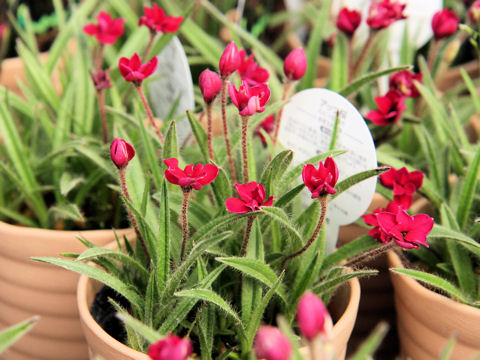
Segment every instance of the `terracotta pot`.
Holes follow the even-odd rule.
[[[82,274],[78,283],[77,296],[78,307],[83,330],[88,343],[89,349],[90,359],[94,360],[97,356],[101,357],[105,360],[147,360],[150,358],[146,354],[136,351],[113,338],[103,330],[93,318],[90,312],[90,307],[93,302],[95,295],[102,286],[102,284]],[[333,305],[330,310],[334,319],[338,319],[333,328],[333,344],[335,351],[338,355],[336,359],[341,360],[345,358],[347,344],[355,322],[360,298],[360,286],[357,279],[353,279],[348,282],[348,286],[344,286],[338,290],[333,299]]]
[[[17,342],[6,352],[2,355],[4,360],[62,360],[69,359],[74,360],[87,359],[87,348],[80,326],[75,298],[78,275],[53,265],[31,261],[31,256],[57,256],[66,252],[82,252],[85,248],[76,237],[81,236],[98,245],[103,245],[116,240],[112,230],[73,231],[64,231],[40,229],[16,226],[0,222],[0,328],[4,328],[34,315],[40,315],[40,320],[30,333]],[[118,230],[118,236],[134,234],[132,229]]]
[[[437,360],[451,336],[456,335],[456,343],[450,360],[462,360],[473,359],[480,354],[480,309],[456,302],[442,295],[428,289],[412,278],[391,272],[391,276],[395,292],[395,302],[397,311],[398,331],[400,339],[402,355],[403,359],[428,360]],[[390,267],[398,268],[404,267],[398,255],[389,251],[388,256]]]

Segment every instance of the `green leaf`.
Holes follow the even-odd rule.
[[[439,360],[448,360],[450,359],[454,349],[456,342],[456,337],[454,334],[449,340],[445,346],[441,354],[440,355]]]
[[[335,150],[337,140],[338,136],[339,125],[340,121],[340,112],[341,111],[337,110],[336,117],[330,140],[329,147],[329,151],[331,151]]]
[[[211,290],[209,289],[191,289],[187,290],[183,290],[175,293],[174,295],[178,297],[184,297],[191,298],[208,302],[214,304],[222,310],[228,315],[233,318],[234,321],[241,321],[237,314],[223,298]]]
[[[187,117],[191,127],[192,131],[200,149],[203,156],[203,161],[208,162],[209,160],[207,140],[207,136],[205,130],[199,122],[191,112],[187,110]]]
[[[84,263],[61,258],[47,257],[32,257],[33,260],[52,264],[80,274],[84,274],[110,287],[126,298],[131,304],[136,311],[140,312],[143,307],[143,300],[131,287],[112,275],[96,267]]]
[[[57,218],[64,219],[72,220],[74,221],[85,222],[85,219],[80,211],[79,207],[75,204],[71,203],[67,204],[61,204],[51,207],[50,206],[49,212],[51,212],[55,214]]]
[[[457,217],[458,223],[461,229],[465,229],[466,228],[469,215],[472,205],[475,194],[475,190],[477,186],[478,181],[480,178],[480,148],[479,146],[474,158],[470,165],[466,176],[465,181],[460,197],[459,205],[457,211]]]
[[[446,238],[455,240],[466,247],[471,251],[480,256],[480,244],[473,239],[469,237],[463,233],[456,231],[441,225],[435,224],[428,236],[428,238]]]
[[[339,32],[335,42],[335,45],[332,56],[332,65],[330,73],[329,83],[327,87],[332,90],[336,92],[343,88],[347,85],[348,81],[348,71],[349,73],[348,64],[348,57],[351,56],[348,52],[348,41],[351,41],[341,32]]]
[[[414,128],[423,150],[425,158],[428,162],[428,166],[429,174],[435,187],[440,194],[445,194],[445,178],[441,172],[439,168],[439,160],[437,156],[438,148],[435,148],[431,137],[425,128],[416,126]]]
[[[298,185],[283,195],[277,200],[275,201],[275,205],[278,207],[282,208],[289,204],[297,195],[301,193],[305,186],[304,182],[303,184]]]
[[[252,278],[261,282],[271,288],[273,287],[278,280],[278,278],[274,271],[266,264],[260,260],[247,258],[235,257],[224,257],[220,258],[216,258],[216,260],[238,270],[244,274]],[[281,286],[278,291],[278,295],[284,300],[286,299],[284,290]]]
[[[316,284],[315,285],[312,290],[317,294],[321,294],[325,292],[331,291],[331,290],[353,278],[357,277],[370,276],[378,274],[378,270],[359,270],[357,271],[350,272],[343,274],[343,273],[327,280],[322,281]]]
[[[31,330],[31,329],[36,323],[40,319],[38,316],[34,316],[22,322],[12,326],[0,332],[0,355],[4,351],[11,345],[19,339],[25,334]]]
[[[162,155],[163,159],[175,158],[179,157],[177,136],[176,129],[176,125],[175,121],[172,120],[169,124],[165,137],[165,140]]]
[[[212,186],[217,203],[220,208],[224,207],[225,203],[225,199],[232,196],[232,186],[229,178],[227,174],[223,168],[219,167],[219,171],[217,176],[215,180],[212,184]],[[205,212],[205,209],[202,210]]]
[[[71,174],[67,172],[66,172],[64,173],[63,173],[60,179],[60,192],[63,196],[67,196],[69,192],[75,188],[75,187],[86,180],[82,177],[78,177],[72,178]]]
[[[387,75],[391,73],[409,69],[412,67],[409,65],[400,66],[391,68],[372,73],[367,74],[356,80],[338,92],[339,94],[345,97],[348,97],[353,94],[357,92],[364,86],[368,84],[374,80],[382,76]]]
[[[165,337],[158,332],[132,316],[125,310],[119,310],[117,317],[121,319],[123,322],[129,326],[150,343],[154,343],[160,340]]]
[[[365,360],[372,359],[375,351],[377,350],[388,331],[389,327],[387,322],[381,321],[375,328],[365,341],[364,341],[360,347],[355,353],[351,359],[352,360]]]
[[[265,188],[266,194],[274,194],[275,185],[284,174],[288,168],[290,164],[293,159],[293,151],[289,150],[285,150],[276,155],[265,168],[263,172],[261,177],[260,182]]]
[[[383,166],[378,168],[370,170],[363,171],[355,174],[351,176],[336,184],[335,188],[337,192],[331,196],[330,201],[334,199],[342,193],[362,181],[372,177],[380,175],[386,171],[390,170],[390,166]]]
[[[468,301],[460,290],[456,286],[444,279],[436,275],[427,273],[420,271],[411,269],[397,268],[389,269],[396,273],[408,276],[416,280],[421,281],[427,284],[443,291],[455,299],[464,303],[468,303]]]
[[[164,285],[167,281],[169,277],[170,271],[170,216],[169,199],[168,188],[165,178],[162,183],[159,211],[160,226],[159,231],[159,236],[157,246],[158,253],[157,260],[158,261],[157,266],[159,287]]]
[[[319,261],[320,255],[319,253],[316,253],[311,259],[310,263],[304,267],[303,273],[298,276],[289,295],[288,304],[296,304],[299,299],[304,292],[310,287],[318,273],[321,268],[321,261]],[[290,311],[294,311],[294,307],[291,307]],[[293,316],[292,312],[288,315]]]
[[[291,223],[289,218],[281,208],[273,207],[263,207],[262,212],[283,225],[288,232],[294,239],[294,243],[299,243],[303,244],[302,238],[295,227]]]

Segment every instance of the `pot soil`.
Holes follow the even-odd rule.
[[[412,278],[391,272],[391,276],[395,292],[395,302],[397,313],[397,322],[403,359],[428,360],[437,360],[451,336],[456,335],[456,342],[450,360],[460,360],[473,359],[480,354],[480,309],[456,302],[440,294],[428,289]],[[395,252],[389,252],[388,256],[390,267],[399,268],[404,267],[399,257]]]
[[[150,360],[146,354],[136,351],[115,339],[102,329],[92,316],[90,309],[97,293],[99,292],[103,285],[100,283],[82,274],[78,283],[77,294],[77,302],[81,321],[84,334],[88,344],[90,359],[93,360],[97,357],[101,357],[105,360]],[[347,285],[339,288],[332,301],[333,304],[330,309],[332,317],[338,319],[333,328],[333,347],[338,355],[336,359],[339,360],[345,359],[347,344],[355,322],[360,298],[360,286],[357,279],[351,279]]]
[[[5,328],[21,321],[33,315],[40,315],[40,320],[34,328],[2,355],[4,360],[84,360],[88,358],[87,347],[80,327],[75,297],[78,275],[53,265],[31,261],[32,256],[57,256],[68,252],[79,253],[85,249],[77,238],[81,236],[100,246],[115,241],[115,236],[113,230],[65,231],[51,230],[22,227],[0,222],[0,328]],[[118,236],[133,236],[133,230],[127,229],[117,231]]]

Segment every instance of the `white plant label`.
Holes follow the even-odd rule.
[[[327,153],[338,110],[340,114],[338,133],[335,149],[340,150],[346,150],[347,152],[335,158],[339,171],[339,181],[359,172],[376,168],[377,162],[375,147],[371,134],[363,118],[356,108],[344,97],[330,90],[314,88],[302,91],[294,95],[284,109],[279,134],[279,140],[284,147],[294,151],[294,162],[298,164],[318,154]],[[349,224],[357,220],[367,209],[373,197],[376,186],[376,177],[363,181],[349,189],[333,200],[329,202],[326,221],[327,225],[327,251],[332,251],[336,243],[339,226]],[[311,203],[311,194],[308,190],[307,199],[307,204]],[[318,168],[318,163],[313,165]]]
[[[190,69],[186,55],[182,45],[178,38],[174,37],[162,51],[158,56],[158,63],[156,71],[152,76],[156,76],[157,79],[149,83],[149,94],[154,114],[163,120],[170,112],[179,97],[177,108],[173,116],[183,116],[176,123],[177,134],[180,145],[191,132],[186,115],[186,110],[193,110],[195,105],[193,84]]]

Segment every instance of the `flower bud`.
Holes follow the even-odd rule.
[[[222,86],[222,81],[218,74],[215,72],[207,69],[202,72],[199,77],[199,86],[201,90],[204,100],[208,105],[213,101],[216,96],[220,91]]]
[[[233,73],[240,67],[242,59],[238,49],[235,42],[231,41],[226,47],[220,59],[219,64],[219,69],[221,77],[225,79]]]
[[[289,341],[283,333],[278,328],[271,326],[261,326],[255,337],[254,346],[255,354],[259,359],[272,360],[289,360],[292,351],[292,347]]]
[[[121,169],[126,167],[131,159],[135,156],[135,151],[132,145],[128,143],[124,140],[119,138],[115,138],[112,142],[110,148],[111,159],[118,169]]]
[[[336,25],[339,30],[343,32],[346,36],[352,37],[361,22],[362,16],[360,12],[356,10],[351,10],[347,8],[342,8],[339,13],[337,19]]]
[[[431,24],[435,39],[439,40],[450,36],[456,33],[460,19],[453,10],[443,9],[434,14]]]
[[[185,360],[191,355],[192,351],[192,346],[189,339],[183,339],[170,333],[167,337],[157,342],[150,345],[148,352],[148,356],[153,360]]]
[[[311,340],[321,333],[327,334],[326,325],[330,322],[329,320],[330,316],[325,306],[320,298],[312,292],[306,292],[301,296],[297,309],[297,320],[302,334],[309,340]]]
[[[307,63],[305,54],[303,49],[300,47],[291,51],[285,59],[284,64],[284,72],[287,78],[292,81],[298,80],[303,77],[306,71]]]
[[[480,22],[480,0],[478,0],[473,3],[468,12],[470,18],[473,23],[477,23]]]

